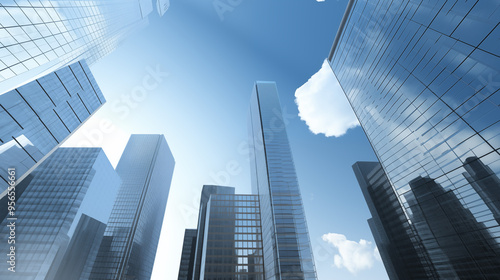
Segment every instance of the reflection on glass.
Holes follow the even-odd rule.
[[[49,155],[101,106],[105,101],[104,97],[101,92],[85,61],[79,61],[6,93],[0,96],[0,193],[7,188],[7,168],[16,168],[17,180],[20,180],[38,165]]]
[[[455,277],[500,278],[500,274],[491,267],[499,262],[495,252],[500,240],[500,227],[498,221],[498,193],[495,189],[500,172],[500,82],[500,51],[498,40],[500,16],[498,3],[494,1],[469,2],[465,1],[417,1],[353,0],[329,57],[329,63],[353,108],[407,216],[408,222],[417,229],[418,237],[414,242],[424,244],[440,277]],[[418,204],[411,193],[418,192],[421,183],[429,192],[430,199],[444,206],[433,215],[423,193]],[[458,209],[450,221],[446,221],[444,211],[451,205]],[[474,158],[480,159],[490,175],[481,178],[481,165]],[[447,223],[451,227],[441,229],[434,219]],[[479,250],[472,245],[485,246],[483,254],[476,254]],[[458,258],[451,248],[463,253],[463,258]],[[448,232],[446,238],[433,231]],[[468,238],[480,240],[475,243]]]
[[[428,253],[422,245],[412,241],[418,238],[415,232],[413,225],[409,223],[396,195],[379,162],[356,162],[353,166],[354,171],[372,216],[369,222],[370,227],[390,279],[438,279],[437,274],[430,260]]]
[[[496,174],[477,157],[470,157],[465,160],[464,167],[467,171],[463,173],[466,178],[483,200],[491,211],[498,225],[500,222],[500,179]]]
[[[429,236],[421,239],[428,251],[440,251],[442,259],[439,259],[437,252],[433,254],[435,266],[442,277],[460,277],[460,279],[477,279],[478,275],[484,275],[488,280],[500,275],[500,248],[483,223],[478,222],[469,210],[465,208],[453,191],[444,189],[431,178],[417,177],[409,183],[411,188],[411,193],[407,194],[407,199],[413,214],[411,220],[415,225],[421,237]]]

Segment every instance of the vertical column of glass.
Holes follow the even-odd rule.
[[[253,93],[250,114],[252,126],[251,139],[255,150],[251,160],[254,189],[258,189],[261,203],[264,249],[265,274],[266,279],[316,279],[316,274],[310,244],[308,231],[303,208],[302,201],[287,135],[275,82],[257,82]]]
[[[174,167],[174,160],[163,135],[132,135],[117,166],[117,172],[123,182],[117,197],[105,234],[105,238],[101,247],[95,264],[90,279],[118,279],[129,278],[146,279],[150,278],[155,257],[171,180]]]

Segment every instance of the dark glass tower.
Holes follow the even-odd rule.
[[[283,117],[275,82],[257,82],[254,87],[251,101],[249,121],[250,141],[253,150],[251,154],[251,175],[253,192],[260,197],[264,258],[265,278],[275,280],[300,279],[309,280],[316,279],[316,274],[305,216],[300,192],[286,129],[286,121]]]
[[[180,266],[178,280],[192,280],[193,271],[194,267],[194,260],[196,245],[197,229],[186,229],[185,232],[183,245]]]
[[[400,279],[429,279],[436,278],[436,274],[426,251],[419,243],[411,241],[418,238],[412,225],[408,223],[406,216],[379,162],[357,162],[352,166],[372,216],[369,223],[372,232],[387,272],[391,280]]]
[[[495,249],[500,239],[500,227],[495,210],[496,191],[491,192],[494,180],[484,185],[481,176],[475,177],[472,168],[481,168],[474,159],[479,159],[491,175],[500,176],[500,84],[496,81],[500,74],[500,50],[498,38],[500,17],[498,1],[425,1],[351,0],[328,58],[331,67],[359,120],[400,202],[409,223],[415,226],[419,238],[414,241],[424,245],[439,276],[464,279],[499,279],[500,275],[495,268],[500,257]],[[431,210],[439,204],[443,208]],[[435,206],[429,205],[432,200]]]
[[[235,193],[235,189],[232,187],[228,187],[213,185],[204,185],[202,191],[200,202],[200,206],[198,219],[197,236],[196,249],[194,258],[195,260],[193,276],[193,280],[197,280],[200,279],[201,269],[202,265],[203,247],[206,227],[205,226],[207,214],[207,206],[210,199],[211,195],[220,194],[225,194],[229,195]]]
[[[96,261],[89,279],[149,279],[151,275],[161,230],[162,224],[175,163],[167,143],[163,135],[132,135],[117,166],[116,170],[123,182],[118,194]]]
[[[235,195],[211,194],[207,207],[201,267],[199,279],[208,280],[231,279],[263,280],[262,238],[260,221],[259,200],[258,196],[254,195]]]
[[[17,179],[21,180],[49,155],[100,107],[105,101],[104,97],[101,92],[85,61],[81,61],[65,67],[18,88],[0,95],[0,193],[7,189],[7,168],[16,168]]]
[[[108,221],[120,184],[120,180],[101,148],[59,148],[31,174],[32,178],[21,197],[16,202],[15,216],[8,215],[1,224],[0,250],[6,254],[11,251],[10,246],[15,246],[15,274],[7,269],[11,265],[3,260],[0,265],[0,278],[16,280],[45,279],[88,279],[85,268],[93,265],[103,236],[104,226]],[[15,222],[15,243],[7,244],[10,231],[8,224]]]

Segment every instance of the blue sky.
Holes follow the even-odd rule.
[[[329,51],[348,1],[266,1],[262,0],[214,1],[185,0],[172,2],[170,9],[161,19],[155,15],[147,28],[131,36],[119,48],[90,68],[108,101],[64,146],[102,146],[115,166],[130,133],[160,133],[165,135],[176,160],[176,167],[171,187],[163,229],[152,279],[177,279],[184,228],[195,228],[202,184],[222,184],[234,186],[239,193],[250,193],[250,183],[248,159],[241,149],[247,139],[247,115],[252,85],[257,80],[276,81],[284,111],[293,116],[287,129],[304,202],[319,280],[348,279],[387,279],[382,263],[374,257],[359,261],[372,264],[371,268],[361,269],[350,256],[355,252],[365,255],[375,248],[373,238],[366,222],[370,216],[351,167],[354,162],[364,160],[375,160],[375,156],[362,130],[358,127],[337,138],[313,134],[306,123],[299,118],[294,95],[296,90],[320,69]],[[235,4],[220,17],[213,4],[230,3]],[[227,165],[238,165],[238,169],[230,174]],[[331,244],[321,238],[330,233],[338,234],[330,236]],[[344,265],[334,266],[335,254]],[[350,273],[346,266],[357,272]],[[360,238],[372,243],[360,242]]]

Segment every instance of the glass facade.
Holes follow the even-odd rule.
[[[199,279],[210,280],[230,279],[247,280],[263,280],[263,263],[262,240],[260,220],[260,214],[259,197],[256,195],[231,195],[213,194],[208,201],[203,246],[203,252],[200,277]]]
[[[74,1],[58,0],[46,1],[24,0],[19,1],[5,0],[0,2],[0,94],[17,87],[40,76],[82,59],[86,59],[89,66],[100,58],[113,51],[123,39],[132,32],[148,24],[148,15],[153,11],[153,4],[151,0],[100,0],[86,1],[80,0]]]
[[[162,225],[175,163],[167,143],[163,135],[132,135],[117,166],[116,171],[122,180],[122,184],[112,211],[96,261],[89,279],[149,279],[151,276]]]
[[[98,230],[99,226],[108,222],[113,204],[120,185],[120,180],[101,148],[59,148],[32,173],[33,177],[23,194],[16,202],[16,208],[14,216],[10,215],[2,221],[0,229],[0,251],[5,252],[11,252],[10,246],[15,246],[15,273],[8,270],[10,257],[4,254],[0,263],[0,278],[16,280],[43,279],[62,279],[56,277],[59,269],[64,268],[72,271],[72,278],[64,279],[86,279],[83,268],[93,265],[102,236],[90,229]],[[9,245],[10,228],[11,222],[15,222],[15,243]],[[67,258],[70,256],[79,256],[76,258]]]
[[[79,61],[0,96],[0,193],[8,188],[7,179],[7,168],[16,168],[17,179],[21,180],[51,153],[101,106],[106,101],[85,61]]]
[[[203,248],[206,227],[205,227],[207,211],[207,207],[211,194],[226,194],[230,195],[235,193],[235,189],[232,187],[228,187],[213,185],[204,185],[202,191],[200,201],[200,205],[198,221],[198,226],[196,247],[195,256],[194,255],[195,260],[193,276],[193,280],[199,280],[201,271]]]
[[[425,248],[419,243],[414,241],[417,237],[413,225],[409,224],[400,203],[379,162],[357,162],[352,166],[372,216],[369,223],[372,232],[387,272],[391,280],[402,279],[433,279],[437,276]]]
[[[295,169],[286,131],[286,122],[283,118],[276,85],[274,82],[256,82],[251,99],[249,122],[250,142],[253,149],[251,156],[251,168],[252,190],[260,198],[263,242],[263,250],[265,274],[266,279],[280,280],[295,279],[317,279],[303,206]]]
[[[399,200],[408,222],[414,227],[419,243],[425,247],[440,279],[498,279],[500,275],[498,246],[500,241],[500,226],[497,218],[500,166],[500,84],[497,80],[500,75],[500,44],[498,39],[500,32],[500,4],[496,1],[427,1],[351,0],[328,59],[332,69],[352,106]]]
[[[192,280],[193,271],[194,267],[194,259],[195,255],[196,245],[197,229],[186,229],[185,232],[183,245],[180,266],[179,271],[178,280]]]

